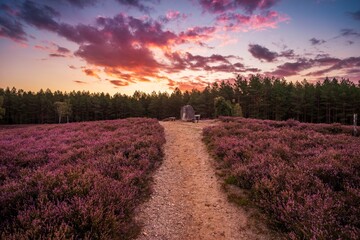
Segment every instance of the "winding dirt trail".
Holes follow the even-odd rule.
[[[154,177],[154,191],[151,199],[140,207],[137,218],[139,222],[143,223],[143,229],[138,239],[142,240],[149,239],[167,239],[171,240],[182,239],[216,240],[223,239],[270,239],[251,227],[246,214],[243,210],[228,202],[226,194],[222,190],[212,165],[212,160],[202,140],[202,129],[206,126],[217,124],[213,121],[202,121],[196,124],[176,121],[174,122],[162,122],[161,124],[165,129],[166,138],[164,162],[157,172]]]

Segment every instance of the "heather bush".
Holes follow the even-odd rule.
[[[156,120],[148,119],[129,119],[125,120],[106,121],[57,125],[47,125],[17,129],[0,129],[0,166],[1,170],[0,181],[0,219],[1,239],[125,239],[133,237],[138,232],[138,227],[133,220],[133,213],[135,208],[149,193],[149,178],[162,159],[162,145],[165,143],[163,129]]]
[[[360,138],[351,136],[351,128],[337,124],[306,124],[291,120],[280,122],[267,120],[263,121],[259,120],[226,117],[220,125],[204,129],[204,138],[212,152],[218,159],[222,167],[227,173],[226,179],[232,178],[231,183],[248,190],[250,199],[263,211],[268,214],[272,226],[282,231],[291,239],[357,239],[360,233]]]

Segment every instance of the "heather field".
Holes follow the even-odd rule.
[[[221,125],[209,127],[204,129],[205,140],[218,161],[225,174],[226,182],[237,185],[248,193],[246,201],[253,203],[268,215],[270,224],[277,229],[285,233],[289,239],[358,239],[360,232],[360,138],[351,136],[351,127],[337,124],[306,124],[291,120],[284,122],[235,118],[223,118]]]
[[[150,194],[149,179],[153,171],[159,166],[163,156],[162,146],[165,142],[164,131],[157,120],[150,119],[132,118],[134,119],[63,124],[59,125],[43,125],[15,128],[0,128],[0,219],[1,239],[127,239],[136,235],[138,228],[133,219],[135,207]]]

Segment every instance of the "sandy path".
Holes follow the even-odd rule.
[[[226,195],[222,190],[211,163],[212,160],[207,151],[205,146],[201,140],[203,127],[215,123],[211,121],[202,121],[196,124],[177,121],[175,122],[162,122],[161,124],[165,129],[167,143],[165,145],[165,158],[163,163],[154,177],[154,192],[151,199],[140,208],[137,219],[144,224],[143,230],[138,239],[167,239],[171,240],[180,239],[252,239],[267,239],[267,238],[251,230],[246,216],[242,210],[228,202]]]

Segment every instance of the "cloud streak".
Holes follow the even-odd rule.
[[[23,29],[23,27],[21,23],[14,19],[8,18],[6,18],[0,15],[0,36],[12,39],[16,41],[26,41],[27,39],[27,35]]]
[[[83,81],[77,80],[72,81],[78,84],[86,84],[88,83]]]
[[[228,11],[233,11],[237,9],[241,9],[247,11],[245,12],[251,13],[255,11],[256,10],[264,10],[269,9],[275,5],[280,1],[278,0],[215,0],[217,1],[211,0],[200,0],[198,1],[203,10],[204,11],[212,13],[222,13]]]
[[[40,29],[45,29],[51,31],[56,31],[58,28],[58,23],[53,19],[61,14],[54,9],[53,8],[46,5],[42,5],[42,6],[31,1],[26,0],[23,4],[21,10],[21,18],[23,18],[27,23],[36,27]]]
[[[0,37],[8,38],[13,40],[16,41],[25,42],[27,39],[27,35],[24,30],[22,23],[18,21],[15,17],[15,10],[11,7],[5,4],[0,4]]]
[[[326,43],[326,41],[321,39],[313,38],[309,39],[309,40],[311,44],[311,45],[315,46],[316,45],[320,45],[324,43]]]
[[[278,66],[277,66],[276,70],[266,73],[269,74],[274,75],[280,77],[285,77],[299,75],[302,71],[307,70],[314,67],[320,67],[331,66],[327,72],[334,70],[335,70],[334,66],[345,60],[337,59],[339,58],[325,57],[319,57],[321,58],[309,59],[304,58],[300,58],[295,62],[287,62]],[[319,75],[315,73],[309,73],[311,74],[306,74],[309,76]]]
[[[99,0],[65,0],[63,1],[67,2],[73,6],[80,8],[82,8],[95,5],[98,1]]]
[[[349,12],[349,15],[354,19],[358,21],[360,21],[360,10],[353,12]]]
[[[286,22],[290,20],[288,16],[279,13],[275,11],[266,11],[259,14],[248,15],[232,12],[226,12],[221,14],[216,17],[217,25],[224,26],[224,30],[229,31],[239,31],[258,30],[262,30],[270,28],[277,28],[278,24],[282,22]]]
[[[71,57],[72,55],[70,50],[64,47],[62,47],[52,42],[44,41],[43,41],[41,45],[35,45],[34,48],[37,49],[50,53],[48,55],[51,57]]]
[[[148,12],[152,10],[153,8],[146,5],[146,3],[156,3],[160,2],[157,0],[113,0],[116,2],[121,5],[130,7],[135,8],[143,12]],[[56,0],[61,3],[62,3],[66,2],[72,6],[79,8],[83,8],[93,6],[100,2],[100,3],[106,0]]]
[[[51,57],[66,57],[66,55],[56,53],[52,53],[48,55]]]
[[[344,37],[360,37],[360,32],[355,31],[357,30],[351,29],[345,28],[347,29],[341,29],[340,33],[341,31],[340,35]]]
[[[321,76],[330,72],[337,70],[344,70],[348,73],[354,73],[353,70],[359,70],[360,68],[360,57],[349,57],[351,58],[346,58],[341,60],[335,61],[333,62],[336,63],[332,65],[332,66],[325,69],[309,73],[308,76]]]
[[[58,49],[57,47],[57,52],[64,54],[66,54],[70,53],[70,50],[64,47],[58,46],[57,45]]]
[[[148,6],[143,3],[147,2],[146,3],[150,2],[155,3],[159,1],[153,0],[115,0],[119,3],[123,5],[134,7],[140,10],[141,11],[146,12],[150,12],[153,8]]]

